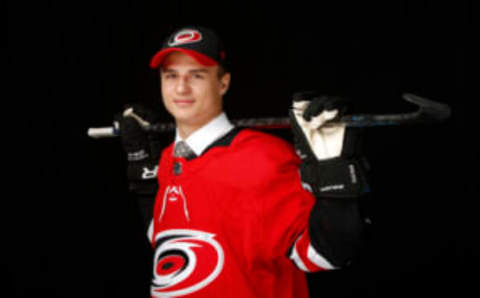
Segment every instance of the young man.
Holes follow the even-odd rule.
[[[151,221],[148,234],[154,251],[153,278],[151,288],[151,297],[309,297],[304,273],[339,268],[348,264],[361,242],[362,222],[358,210],[357,198],[366,191],[364,168],[356,152],[356,134],[342,125],[323,125],[340,114],[345,102],[335,97],[322,97],[310,91],[294,95],[294,108],[291,114],[297,152],[290,144],[279,138],[255,130],[235,128],[222,110],[222,100],[229,87],[231,75],[225,68],[226,56],[218,36],[210,29],[199,27],[189,27],[175,31],[164,43],[161,50],[152,58],[151,67],[160,69],[163,105],[174,118],[177,127],[175,141],[163,150],[158,167],[158,185],[153,212],[146,215]],[[151,182],[152,175],[140,175],[147,168],[157,163],[157,149],[152,149],[154,136],[147,136],[133,118],[121,118],[122,139],[129,157],[129,175],[132,191],[144,197],[153,189]],[[153,122],[152,112],[137,108],[136,113]]]

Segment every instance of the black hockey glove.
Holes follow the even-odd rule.
[[[154,111],[139,104],[131,104],[125,106],[124,112],[115,115],[115,125],[120,129],[121,140],[127,159],[127,177],[129,185],[129,190],[138,195],[155,195],[158,187],[157,179],[157,172],[158,164],[162,148],[159,135],[157,133],[149,132],[142,128],[140,123],[142,120],[153,124],[159,121],[159,117]],[[134,116],[125,112],[132,108]]]
[[[361,129],[348,127],[344,124],[334,122],[347,111],[347,100],[340,97],[320,95],[314,91],[306,91],[293,94],[293,108],[290,112],[290,115],[296,150],[302,161],[300,169],[302,180],[317,198],[328,197],[357,197],[368,191],[366,172],[367,164],[361,153]]]
[[[368,186],[366,176],[366,166],[360,150],[361,132],[358,128],[347,128],[345,124],[335,123],[347,110],[347,102],[344,98],[328,96],[321,96],[315,92],[309,91],[295,94],[293,100],[293,108],[290,112],[292,126],[297,154],[301,157],[302,161],[300,168],[301,177],[305,187],[312,191],[317,200],[310,214],[309,223],[309,233],[312,246],[334,266],[338,268],[348,266],[356,256],[363,244],[364,226],[364,221],[360,213],[358,197],[368,191]]]

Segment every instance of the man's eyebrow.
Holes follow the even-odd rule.
[[[204,68],[200,68],[202,69],[195,69],[188,71],[191,73],[208,73],[208,70]]]
[[[194,69],[187,71],[190,73],[208,73],[209,71],[205,68],[201,68],[199,69]],[[173,72],[177,72],[177,70],[170,68],[164,68],[160,70],[163,72],[169,72],[169,73]]]

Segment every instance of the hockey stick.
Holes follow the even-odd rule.
[[[409,113],[391,114],[371,114],[345,115],[335,122],[330,123],[344,123],[349,127],[364,127],[387,126],[425,124],[429,124],[443,121],[450,117],[451,109],[447,104],[439,103],[410,93],[406,93],[402,95],[405,100],[418,106],[418,110]],[[287,117],[279,118],[253,118],[236,120],[232,121],[236,126],[243,127],[249,127],[263,129],[278,129],[290,127],[290,119]],[[131,110],[127,110],[123,115],[134,117],[145,129],[160,133],[172,131],[176,128],[174,123],[162,123],[150,124],[142,119]],[[89,128],[88,135],[93,138],[115,137],[120,135],[119,129],[115,127],[105,127],[101,128]]]

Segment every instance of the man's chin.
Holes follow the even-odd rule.
[[[179,126],[196,126],[201,125],[200,121],[194,117],[193,118],[193,115],[182,114],[184,115],[179,115],[175,116],[175,121],[178,127]]]

